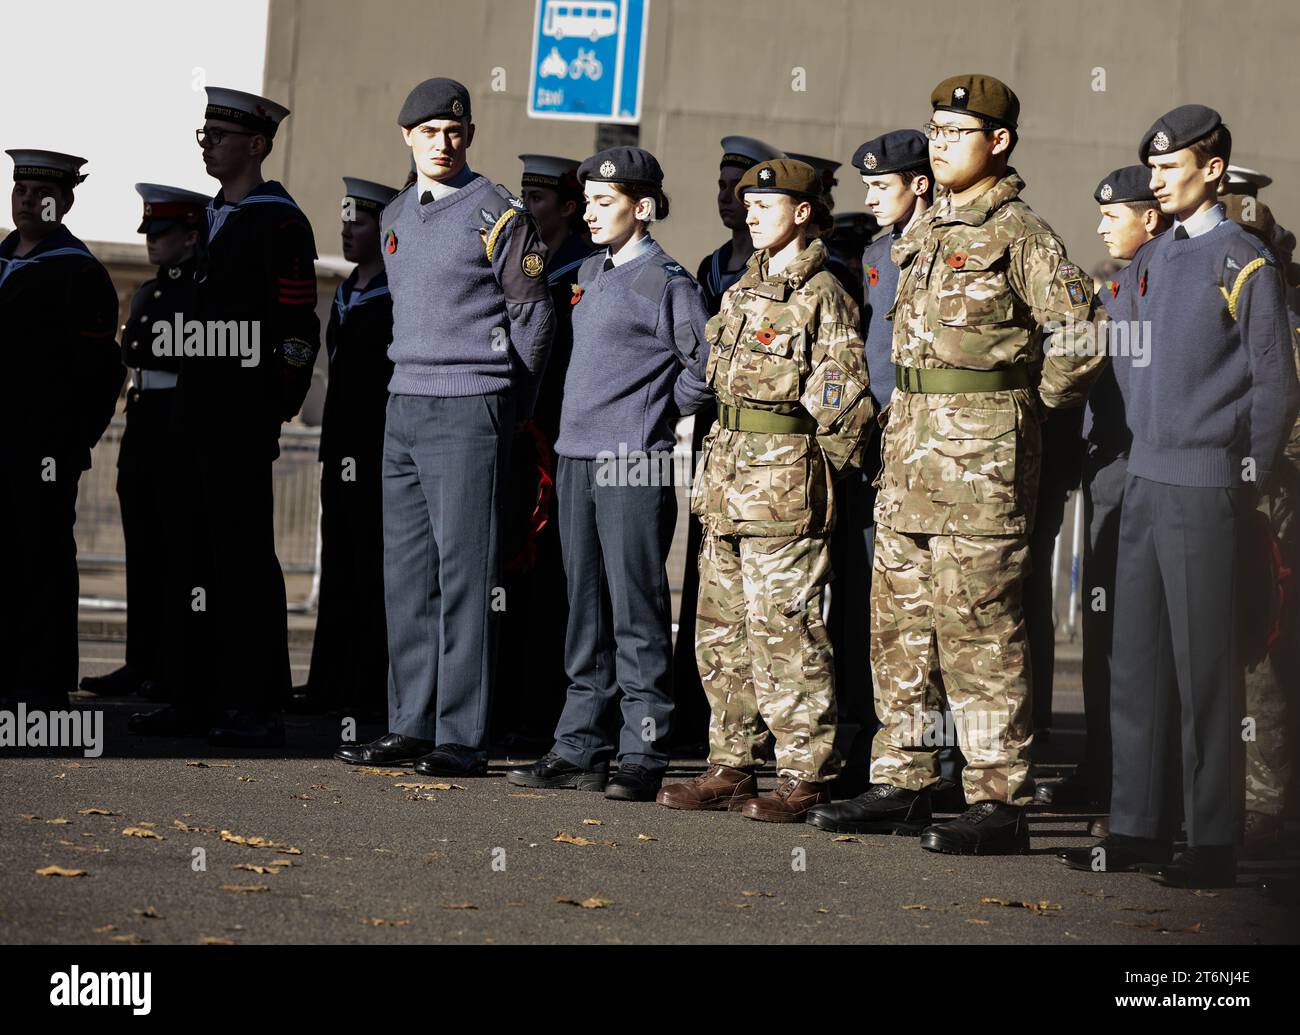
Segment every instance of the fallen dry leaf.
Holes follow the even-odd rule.
[[[366,925],[377,927],[382,926],[404,927],[412,925],[413,921],[408,919],[396,920],[374,917],[363,917],[360,922]]]
[[[53,779],[60,780],[66,778],[66,772],[62,772],[53,777]]]
[[[463,790],[468,788],[460,785],[442,782],[428,783],[406,782],[394,783],[394,787],[400,789],[423,790],[448,790],[459,789]]]
[[[839,835],[832,838],[832,842],[866,843],[862,838],[852,835]]]
[[[519,798],[530,798],[539,799],[549,797],[548,795],[530,792],[510,792],[509,796]]]
[[[155,919],[163,919],[162,915],[157,911],[156,907],[151,905],[142,910],[137,910],[136,914],[144,918]]]
[[[73,869],[67,869],[54,864],[46,867],[33,871],[36,875],[48,876],[71,877],[81,877],[88,876],[88,871]]]
[[[221,937],[202,935],[199,940],[199,944],[204,945],[235,945],[236,943],[232,939]]]
[[[972,918],[968,918],[966,922],[970,924],[979,925],[989,925],[990,921],[982,919]]]
[[[1199,897],[1218,897],[1218,892],[1204,889],[1194,889],[1193,894]]]
[[[821,907],[814,911],[820,914],[827,914],[830,912],[829,908]]]
[[[30,821],[35,820],[39,820],[41,816],[34,814],[19,814],[19,818]]]
[[[240,863],[234,865],[232,869],[252,872],[256,874],[263,875],[269,874],[274,875],[283,872],[281,868],[277,867],[248,863]]]
[[[97,765],[78,762],[75,761],[67,764],[66,768],[75,769],[83,769],[96,768]]]
[[[201,761],[190,761],[185,763],[186,767],[205,768],[233,768],[236,766],[232,763],[209,763]]]
[[[480,907],[472,903],[467,902],[465,903],[459,903],[445,904],[443,908],[454,910],[476,910]]]
[[[638,841],[646,842],[655,841],[659,840],[655,837],[650,835],[644,834],[638,834],[637,837]]]
[[[747,890],[741,892],[742,896],[749,898],[760,897],[775,898],[775,893],[760,891]]]
[[[269,891],[269,887],[265,885],[245,885],[223,884],[220,890],[236,893],[257,893]]]
[[[122,835],[126,836],[161,840],[165,839],[158,834],[151,830],[141,826],[126,827],[122,831]]]
[[[238,775],[236,779],[240,782],[256,782],[256,778],[248,775]]]
[[[1058,911],[1062,909],[1062,905],[1045,900],[1035,902],[1001,899],[992,897],[984,897],[979,900],[979,904],[986,905],[996,905],[1015,908],[1025,908],[1036,915],[1051,911]]]
[[[614,904],[613,901],[597,897],[591,897],[584,900],[579,900],[571,898],[556,898],[555,901],[561,904],[570,904],[586,909],[591,909],[604,908]]]
[[[220,837],[223,841],[255,848],[272,848],[281,853],[295,855],[302,854],[299,848],[283,845],[261,836],[245,836],[233,834],[228,830],[221,830]]]
[[[110,936],[111,941],[130,944],[146,944],[147,940],[134,933],[127,934],[115,935]]]
[[[900,907],[906,910],[929,910],[931,907],[925,904],[905,904]]]
[[[551,840],[554,842],[570,844],[578,846],[596,846],[617,847],[616,842],[592,840],[583,837],[571,835],[564,832],[560,832]]]
[[[71,822],[66,818],[60,817],[46,820],[45,822],[50,825],[66,825]]]
[[[312,796],[305,794],[292,795],[291,798],[294,800],[301,800],[310,801],[315,800]]]
[[[116,926],[110,923],[94,929],[95,933],[106,933],[110,931],[116,930]]]
[[[96,807],[89,807],[78,810],[78,815],[89,815],[114,816],[118,814],[108,810]]]
[[[604,825],[604,821],[597,819],[583,819],[581,824],[586,825],[597,826]]]
[[[404,776],[408,774],[405,770],[388,769],[366,766],[352,768],[351,772],[362,775],[389,776]]]

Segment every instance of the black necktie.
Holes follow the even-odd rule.
[[[604,262],[602,267],[602,271],[606,271],[614,269],[614,265],[611,258],[607,257]]]
[[[420,205],[427,205],[432,203],[434,199],[431,191],[425,191],[420,198]]]
[[[1183,225],[1179,225],[1175,230],[1174,235],[1174,240],[1185,240],[1189,238],[1187,231]]]

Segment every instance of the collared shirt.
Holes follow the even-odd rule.
[[[620,266],[639,255],[654,243],[651,234],[647,233],[638,240],[625,245],[616,258],[607,247],[604,269]]]
[[[419,199],[421,204],[428,204],[441,199],[450,195],[472,180],[475,175],[467,163],[459,173],[445,181],[420,179],[416,185],[420,192]]]
[[[1184,228],[1188,238],[1194,238],[1212,230],[1227,218],[1223,204],[1216,203],[1209,208],[1198,213],[1188,219],[1185,223],[1175,220],[1172,229],[1175,233],[1180,226]]]

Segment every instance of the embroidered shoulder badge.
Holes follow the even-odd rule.
[[[527,277],[534,278],[540,276],[543,271],[544,263],[542,256],[536,252],[528,252],[522,257],[521,264],[522,270]]]

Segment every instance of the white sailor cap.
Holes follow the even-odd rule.
[[[1272,181],[1272,177],[1252,169],[1235,165],[1229,165],[1223,185],[1223,193],[1255,195],[1258,190],[1268,186]]]
[[[88,159],[53,151],[24,149],[5,150],[14,162],[14,180],[40,180],[56,183],[71,189],[86,179],[86,174],[81,174],[80,169]]]
[[[345,187],[345,201],[352,200],[357,209],[370,212],[378,215],[397,194],[398,190],[379,183],[359,178],[344,176],[343,180]]]
[[[273,138],[279,125],[290,113],[289,109],[269,99],[253,94],[232,89],[209,86],[206,90],[207,104],[204,115],[205,119],[215,119],[235,123]]]
[[[537,154],[521,154],[517,156],[524,164],[521,180],[522,187],[534,186],[547,187],[555,190],[566,189],[574,192],[578,192],[577,171],[581,161],[558,156]]]

